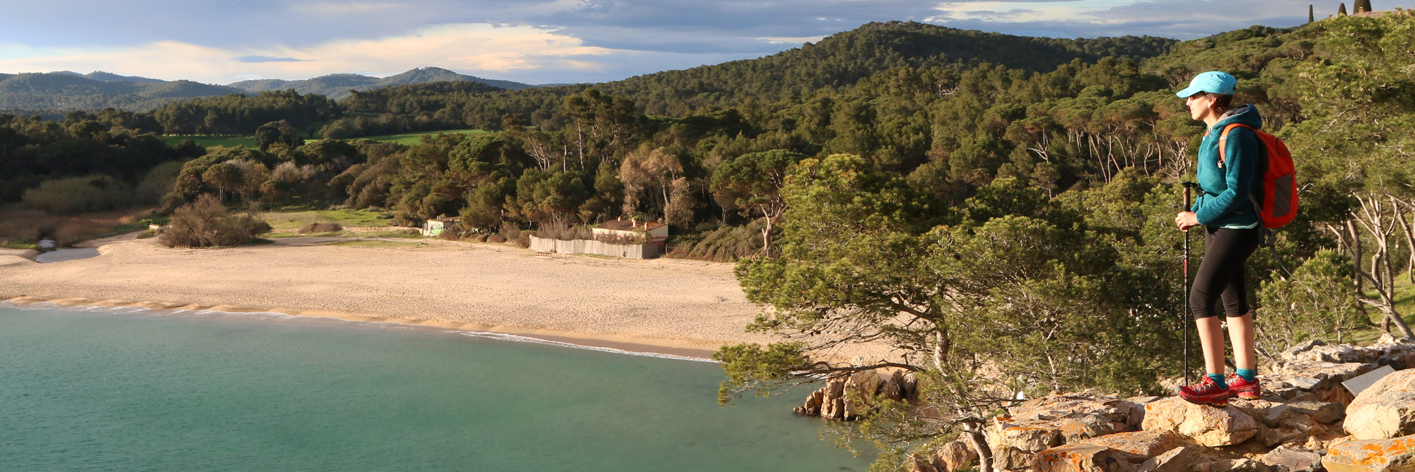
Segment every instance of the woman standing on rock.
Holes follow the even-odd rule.
[[[1178,96],[1185,99],[1192,118],[1206,124],[1207,132],[1199,148],[1196,177],[1202,191],[1188,211],[1179,212],[1174,221],[1184,232],[1196,226],[1204,226],[1206,251],[1188,296],[1202,346],[1207,374],[1199,384],[1178,387],[1178,395],[1191,403],[1225,406],[1233,395],[1248,398],[1259,398],[1260,388],[1256,373],[1253,315],[1244,284],[1247,260],[1260,244],[1260,219],[1251,202],[1250,193],[1258,186],[1264,151],[1253,130],[1261,128],[1262,121],[1256,108],[1250,105],[1232,107],[1236,78],[1224,72],[1211,71],[1198,74]],[[1215,301],[1221,297],[1235,356],[1236,374],[1225,378],[1225,355],[1222,324],[1215,311]],[[1233,124],[1244,125],[1229,129],[1224,139],[1224,129]]]

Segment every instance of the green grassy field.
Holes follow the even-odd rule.
[[[263,213],[259,216],[265,220],[271,225],[272,229],[297,229],[315,223],[335,223],[347,227],[378,226],[390,226],[393,218],[392,214],[384,211],[362,209],[358,210],[350,209],[337,210],[276,211]]]
[[[225,146],[226,147],[245,146],[249,148],[256,148],[255,137],[227,136],[177,136],[169,135],[164,137],[164,143],[168,146],[173,146],[179,144],[186,139],[191,139],[197,143],[205,147]]]
[[[168,135],[164,137],[165,145],[172,146],[180,143],[186,139],[191,139],[205,147],[224,146],[228,147],[243,146],[253,149],[257,147],[254,137],[230,136],[205,136],[201,135],[183,136]],[[451,130],[427,132],[420,132],[362,137],[349,139],[369,139],[377,141],[392,142],[407,145],[415,145],[421,142],[420,137],[429,134],[434,135],[440,133],[469,135],[487,133],[487,131],[475,129],[468,129],[464,130]]]
[[[360,138],[350,138],[353,139],[371,139],[377,141],[393,142],[406,145],[413,145],[420,144],[422,135],[435,135],[439,133],[473,135],[487,133],[487,131],[476,129],[469,129],[467,130],[452,130],[428,132],[420,132],[399,134],[375,136],[371,136]]]

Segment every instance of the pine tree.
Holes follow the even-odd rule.
[[[1370,11],[1370,7],[1369,0],[1356,0],[1353,4],[1354,11],[1357,13],[1368,12]]]
[[[1344,2],[1339,5],[1338,16],[1347,16],[1347,11],[1345,3]]]

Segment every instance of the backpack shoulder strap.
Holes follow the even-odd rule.
[[[1234,123],[1226,126],[1220,135],[1219,146],[1220,159],[1218,164],[1222,165],[1225,161],[1224,151],[1226,146],[1226,142],[1229,133],[1232,129],[1241,127],[1251,130],[1255,135],[1259,132],[1250,126]],[[1254,210],[1260,214],[1264,210],[1261,202],[1251,191],[1248,196]],[[1260,224],[1259,226],[1264,226]]]
[[[1231,130],[1239,127],[1246,128],[1253,131],[1253,128],[1242,124],[1234,123],[1226,126],[1221,133],[1219,141],[1219,165],[1223,165],[1226,161],[1225,153],[1226,141]]]

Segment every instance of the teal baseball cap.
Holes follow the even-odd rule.
[[[1178,92],[1176,95],[1181,98],[1187,98],[1197,93],[1202,92],[1224,95],[1233,95],[1235,90],[1236,82],[1236,78],[1227,73],[1219,71],[1208,71],[1195,76],[1188,87]]]

